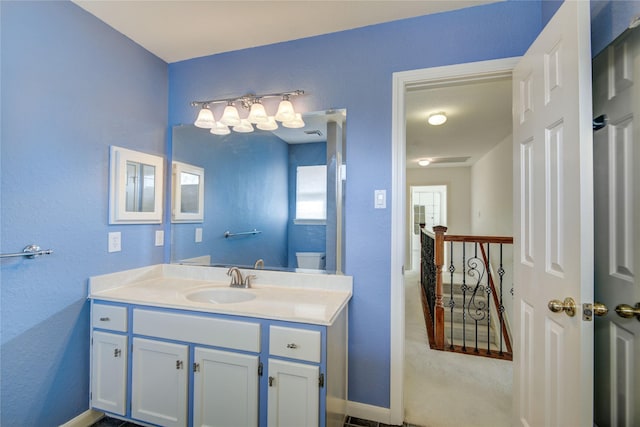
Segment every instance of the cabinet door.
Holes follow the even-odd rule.
[[[195,364],[194,369],[194,427],[206,426],[217,427],[236,427],[249,426],[254,427],[258,425],[258,369],[259,361],[258,356],[239,354],[233,352],[196,348],[194,355]]]
[[[319,367],[315,366],[270,359],[268,367],[269,371],[268,414],[268,427],[286,427],[297,426],[314,427],[318,426],[319,418]]]
[[[92,349],[91,384],[91,406],[94,408],[125,416],[126,406],[127,344],[127,336],[97,331],[93,332]]]
[[[139,338],[133,338],[132,379],[132,410],[131,414],[133,418],[168,427],[187,426],[187,383],[188,347],[185,345],[169,343]]]

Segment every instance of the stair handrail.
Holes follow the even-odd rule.
[[[436,270],[435,304],[434,323],[434,349],[444,350],[445,344],[445,332],[443,292],[443,285],[442,270],[444,263],[444,242],[480,243],[485,266],[489,267],[484,249],[484,244],[494,243],[497,244],[513,244],[513,237],[504,236],[466,235],[446,235],[447,227],[443,226],[433,226],[433,233],[435,234],[434,251],[434,258]],[[508,352],[512,353],[511,343],[506,328],[505,322],[503,320],[501,333],[504,337]],[[495,285],[489,272],[491,292],[493,295],[495,307],[501,307],[497,301]]]
[[[501,306],[498,298],[497,291],[493,280],[493,276],[491,273],[491,266],[489,263],[487,255],[485,251],[484,244],[481,243],[480,246],[481,252],[485,266],[487,266],[488,280],[494,304],[498,311],[501,322],[501,332],[508,352],[512,354],[512,349],[510,340],[509,336],[504,319],[504,312],[499,310]],[[513,242],[513,238],[511,238],[511,243]]]

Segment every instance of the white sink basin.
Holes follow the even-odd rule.
[[[186,295],[186,298],[195,302],[221,304],[238,303],[252,300],[256,297],[250,290],[244,289],[222,288],[207,288],[192,292]]]

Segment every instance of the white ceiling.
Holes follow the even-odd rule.
[[[78,5],[159,57],[169,63],[208,55],[292,40],[418,16],[464,8],[494,2],[498,0],[407,0],[301,0],[293,1],[203,0],[199,1],[181,0],[71,0]]]
[[[418,16],[442,12],[490,3],[501,0],[377,0],[291,0],[287,1],[209,0],[71,0],[78,5],[168,63],[219,53],[292,40]],[[461,86],[411,89],[407,95],[407,167],[417,167],[417,159],[428,158],[470,157],[465,163],[449,163],[448,166],[469,166],[511,132],[511,96],[510,81],[495,81]],[[437,128],[425,124],[429,113],[442,110],[449,114],[449,122]],[[310,124],[318,129],[322,124]]]

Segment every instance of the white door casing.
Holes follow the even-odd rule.
[[[632,427],[640,423],[640,407],[637,403],[640,393],[640,323],[635,318],[627,319],[617,316],[613,309],[620,304],[634,305],[640,301],[640,282],[637,275],[640,270],[640,175],[640,127],[635,123],[640,111],[640,29],[626,32],[595,58],[593,64],[593,92],[594,116],[607,114],[609,123],[606,127],[594,133],[595,225],[595,299],[609,307],[609,315],[596,319],[595,328],[595,422],[599,425]]]
[[[593,356],[593,322],[582,321],[582,303],[593,303],[593,183],[590,32],[589,2],[567,1],[560,8],[515,68],[513,76],[514,118],[514,301],[516,336],[514,354],[514,425],[531,426],[592,426]],[[574,298],[577,307],[575,317],[570,317],[564,312],[552,313],[547,305],[551,300],[563,301],[568,297]]]

